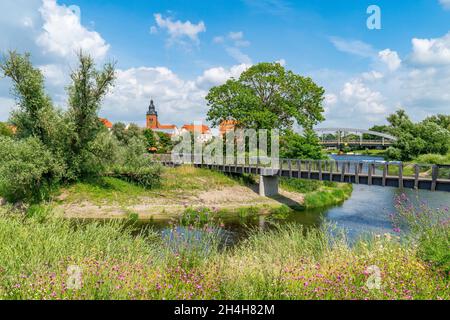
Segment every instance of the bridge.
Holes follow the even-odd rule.
[[[371,161],[350,161],[283,159],[276,159],[277,165],[261,165],[259,161],[252,161],[245,159],[242,164],[238,163],[236,158],[227,158],[224,164],[208,163],[202,156],[184,155],[183,160],[173,160],[171,154],[168,155],[154,155],[154,160],[168,166],[175,166],[185,164],[189,164],[199,168],[206,168],[234,174],[252,174],[260,176],[259,193],[263,196],[272,196],[278,194],[278,178],[283,177],[327,181],[387,187],[421,189],[426,190],[450,192],[450,165],[431,165],[411,164],[406,165],[401,162]]]
[[[352,128],[316,128],[315,131],[320,137],[320,144],[326,147],[333,147],[340,148],[344,145],[352,146],[365,147],[388,147],[392,145],[397,139],[397,138],[391,135],[374,131],[362,129]],[[346,135],[350,133],[359,136],[359,139],[354,140],[350,140],[346,139]],[[363,139],[365,134],[381,138],[377,140],[373,140]],[[325,134],[332,134],[335,139],[325,139]]]

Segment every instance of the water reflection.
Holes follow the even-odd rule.
[[[264,230],[271,228],[274,222],[281,223],[296,223],[308,227],[318,227],[324,222],[330,222],[347,231],[350,241],[367,233],[382,234],[393,231],[388,215],[394,211],[394,199],[403,192],[415,203],[425,202],[431,208],[450,206],[450,194],[445,192],[436,192],[408,189],[403,190],[387,187],[360,185],[354,185],[352,196],[342,204],[334,207],[293,212],[279,216],[253,216],[245,217],[231,216],[222,219],[224,225],[222,236],[226,241],[226,245],[231,245],[246,237],[249,230],[257,228]],[[379,157],[359,156],[336,156],[335,159],[344,161],[383,160]],[[161,221],[150,223],[155,227],[161,230],[164,235],[170,230],[166,221]]]

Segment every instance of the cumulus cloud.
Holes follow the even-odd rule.
[[[101,36],[97,32],[89,30],[81,24],[79,16],[70,8],[63,5],[58,5],[55,0],[43,0],[43,4],[39,11],[44,21],[42,28],[42,32],[36,40],[37,44],[42,47],[45,53],[51,53],[64,58],[73,57],[79,49],[91,55],[96,59],[103,59],[109,50],[109,46]]]
[[[342,83],[340,88],[336,86],[327,90],[327,94],[335,95],[336,99],[325,99],[327,125],[338,125],[349,124],[349,118],[364,127],[369,127],[375,123],[381,123],[385,121],[386,116],[400,107],[405,108],[414,120],[420,120],[432,114],[439,113],[448,113],[450,102],[450,93],[449,89],[450,77],[450,61],[447,61],[446,53],[449,34],[442,37],[423,41],[412,41],[412,47],[410,57],[402,61],[395,51],[388,49],[378,52],[378,60],[388,68],[383,70],[382,65],[375,64],[371,67],[379,68],[353,76],[351,80],[338,80]]]
[[[198,87],[206,89],[211,87],[225,83],[228,79],[233,78],[238,78],[241,74],[243,72],[251,66],[247,64],[241,64],[230,67],[232,68],[216,67],[205,70],[201,76],[197,78],[196,83]]]
[[[184,124],[188,121],[204,121],[207,110],[204,98],[210,87],[222,84],[232,77],[237,77],[250,66],[242,65],[237,65],[230,68],[216,67],[205,70],[201,76],[191,80],[185,80],[166,67],[143,67],[124,70],[118,70],[116,85],[110,95],[106,98],[102,114],[114,121],[138,122],[142,126],[145,122],[145,114],[150,98],[154,99],[158,109],[161,122],[166,123]]]
[[[413,46],[411,58],[412,61],[418,64],[429,65],[441,65],[450,64],[450,32],[444,36],[440,38],[423,39],[415,38],[412,39],[412,46]]]
[[[386,64],[386,65],[390,71],[394,71],[398,69],[401,65],[401,60],[396,52],[389,49],[385,49],[385,50],[378,52],[378,56],[381,61]]]
[[[175,21],[170,17],[165,18],[159,13],[155,13],[154,16],[157,27],[160,29],[166,30],[169,35],[168,43],[171,44],[178,41],[182,42],[186,37],[195,43],[199,43],[198,35],[201,33],[206,31],[206,27],[203,20],[196,24],[189,21],[183,22],[179,20]],[[152,27],[151,31],[154,33],[158,30],[156,27]]]

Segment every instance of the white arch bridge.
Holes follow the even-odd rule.
[[[353,128],[317,128],[313,130],[318,134],[320,138],[320,142],[323,146],[330,147],[334,147],[339,148],[344,145],[352,146],[369,147],[388,147],[392,145],[397,139],[397,138],[391,135],[384,133],[374,131],[370,130]],[[368,139],[364,139],[364,134],[374,136],[380,138],[376,140]],[[327,139],[325,134],[330,134],[334,137],[331,139]],[[355,139],[354,136],[355,135],[359,136],[359,139]],[[349,134],[353,134],[349,140]]]

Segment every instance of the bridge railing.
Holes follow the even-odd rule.
[[[386,185],[391,180],[396,180],[399,186],[403,186],[404,180],[418,188],[421,182],[427,182],[430,190],[435,190],[438,180],[446,180],[450,185],[450,165],[418,164],[406,164],[402,162],[394,162],[374,160],[374,161],[347,161],[329,159],[321,160],[287,159],[276,159],[252,157],[223,157],[221,163],[216,163],[210,159],[201,155],[191,154],[186,154],[180,155],[176,160],[169,154],[151,155],[152,160],[168,165],[194,164],[224,171],[230,166],[246,168],[246,170],[242,169],[241,172],[258,173],[260,168],[268,168],[277,169],[280,175],[291,177],[314,178],[314,179],[357,183],[362,179],[370,185],[374,179],[382,180],[381,185]]]

